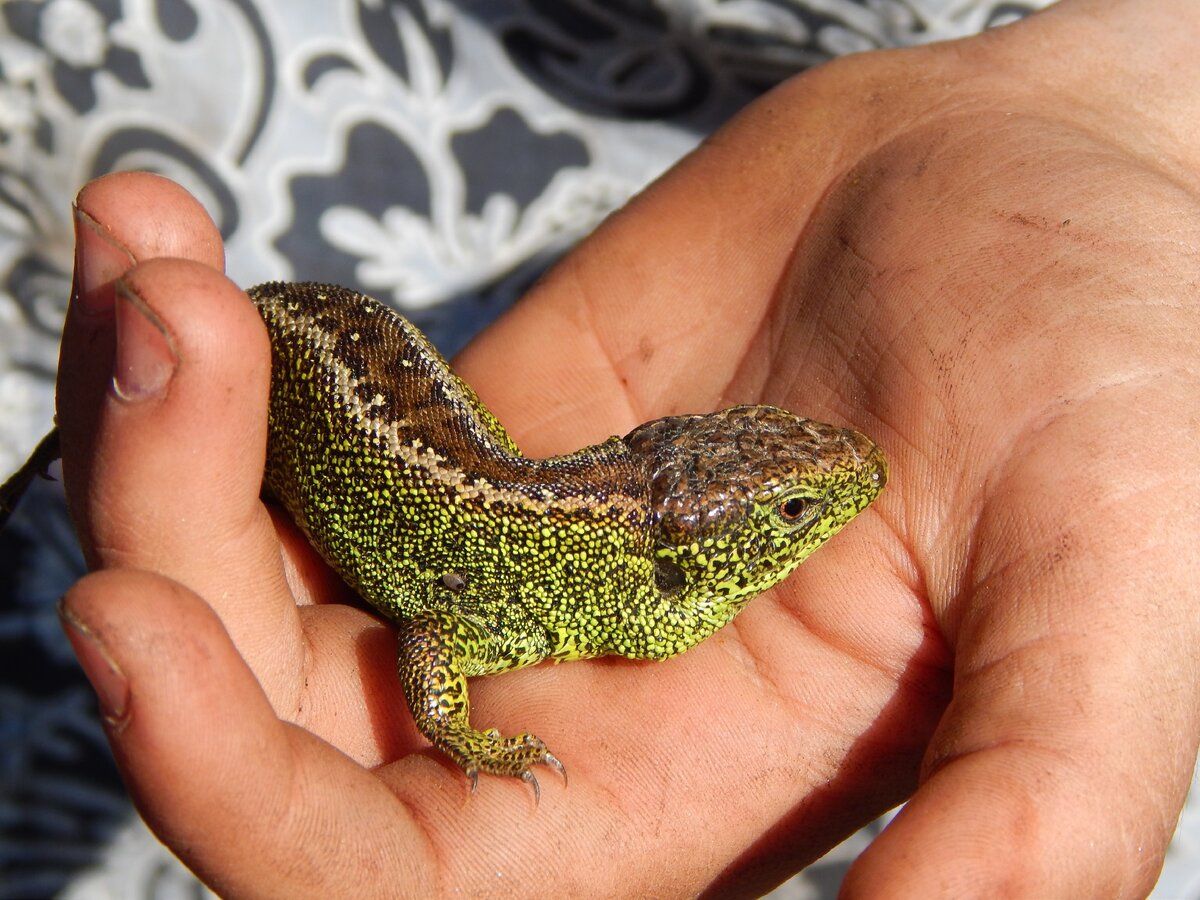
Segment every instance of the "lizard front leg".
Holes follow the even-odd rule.
[[[545,640],[526,637],[514,648],[512,638],[500,637],[480,624],[450,612],[433,610],[422,612],[400,623],[398,667],[409,707],[419,730],[439,749],[451,757],[471,780],[472,791],[476,789],[479,772],[518,777],[533,786],[536,798],[541,792],[531,767],[538,764],[548,765],[565,777],[565,769],[536,736],[526,733],[504,738],[496,729],[480,731],[470,726],[467,676],[495,673],[540,661],[546,657]]]

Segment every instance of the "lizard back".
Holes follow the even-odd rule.
[[[399,315],[364,295],[330,285],[269,283],[248,292],[266,323],[273,347],[266,484],[333,567],[372,604],[397,619],[428,608],[449,606],[493,624],[526,613],[553,634],[580,633],[558,648],[565,655],[591,655],[602,650],[604,621],[612,619],[617,595],[637,595],[653,585],[648,478],[644,464],[617,438],[564,456],[535,460],[523,456],[503,427],[418,329]],[[568,599],[588,596],[588,609]]]

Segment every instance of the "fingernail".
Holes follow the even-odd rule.
[[[106,228],[77,206],[73,207],[75,229],[75,275],[71,305],[88,315],[109,314],[113,307],[113,282],[137,262],[132,253],[116,241]]]
[[[118,281],[115,288],[116,302],[116,351],[114,363],[113,382],[114,391],[121,398],[130,402],[140,402],[162,396],[178,364],[178,358],[171,338],[161,321],[139,296],[123,281]]]
[[[65,630],[84,671],[97,694],[101,713],[109,724],[119,729],[123,727],[127,721],[129,694],[128,680],[94,631],[59,600],[58,611]]]

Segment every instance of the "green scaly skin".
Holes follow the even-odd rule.
[[[335,570],[372,605],[399,624],[399,671],[408,703],[421,732],[460,766],[475,785],[479,771],[519,777],[537,787],[532,765],[562,766],[539,739],[529,734],[506,737],[470,726],[467,679],[541,662],[613,655],[664,660],[693,646],[730,621],[752,597],[776,584],[870,503],[884,486],[888,472],[881,450],[863,435],[764,406],[742,406],[709,415],[668,417],[642,425],[626,436],[548,460],[526,459],[493,416],[415,326],[373,300],[334,285],[274,283],[248,291],[267,324],[273,350],[266,485]]]

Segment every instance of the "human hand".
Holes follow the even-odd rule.
[[[521,671],[473,685],[477,722],[537,732],[569,766],[570,789],[548,786],[536,815],[522,784],[488,778],[468,804],[463,777],[421,748],[394,683],[390,630],[351,606],[286,525],[258,504],[266,366],[255,312],[217,272],[219,245],[199,211],[161,181],[134,176],[93,184],[79,203],[137,258],[189,255],[203,265],[161,261],[137,267],[128,282],[169,333],[178,361],[163,395],[122,402],[106,391],[111,327],[73,315],[64,345],[61,393],[65,480],[91,562],[106,570],[83,581],[63,603],[124,674],[117,684],[91,656],[115,749],[142,811],[166,842],[220,891],[239,894],[484,892],[677,893],[764,886],[816,855],[852,827],[921,786],[910,805],[860,861],[846,888],[872,896],[1041,889],[1048,893],[1138,893],[1154,875],[1196,753],[1196,513],[1185,466],[1196,436],[1196,311],[1186,303],[1196,276],[1195,138],[1190,97],[1160,97],[1161,122],[1105,100],[1129,72],[1096,73],[1126,4],[1073,3],[1032,23],[965,43],[839,62],[768,96],[612,221],[463,356],[460,369],[529,453],[567,450],[658,415],[761,400],[865,430],[889,451],[893,481],[877,506],[719,635],[666,664],[599,661]],[[128,263],[85,230],[81,251],[97,292]],[[1159,58],[1195,45],[1176,23],[1154,46]],[[1037,44],[1056,47],[1056,59],[1027,63]],[[126,336],[154,344],[133,313]],[[150,383],[173,367],[150,358]]]
[[[838,543],[740,620],[734,630],[777,694],[806,678],[831,693],[793,699],[788,709],[823,735],[820,751],[796,745],[813,767],[805,787],[838,788],[851,808],[875,796],[882,808],[895,790],[914,751],[923,754],[915,798],[850,872],[847,896],[1137,896],[1153,884],[1195,762],[1198,730],[1196,503],[1189,489],[1197,430],[1197,109],[1189,85],[1200,14],[1187,4],[1070,3],[1017,27],[953,45],[845,60],[778,90],[718,135],[580,253],[493,335],[505,351],[524,358],[538,342],[520,320],[574,292],[604,335],[600,341],[639,412],[750,396],[862,428],[890,452],[892,482],[875,511],[895,542],[877,536],[870,516]],[[756,796],[791,800],[793,814],[766,808],[763,834],[723,875],[743,886],[788,854],[802,863],[808,835],[796,796],[779,784]],[[813,634],[844,656],[823,666],[801,649]],[[565,397],[579,396],[584,383],[559,375],[550,380]],[[645,346],[654,333],[674,335],[667,349]],[[724,352],[742,361],[731,378],[721,364]],[[793,614],[793,630],[771,616],[781,607]],[[647,326],[646,307],[660,311],[659,327]],[[656,265],[641,263],[652,239]],[[564,421],[582,415],[563,401]]]

